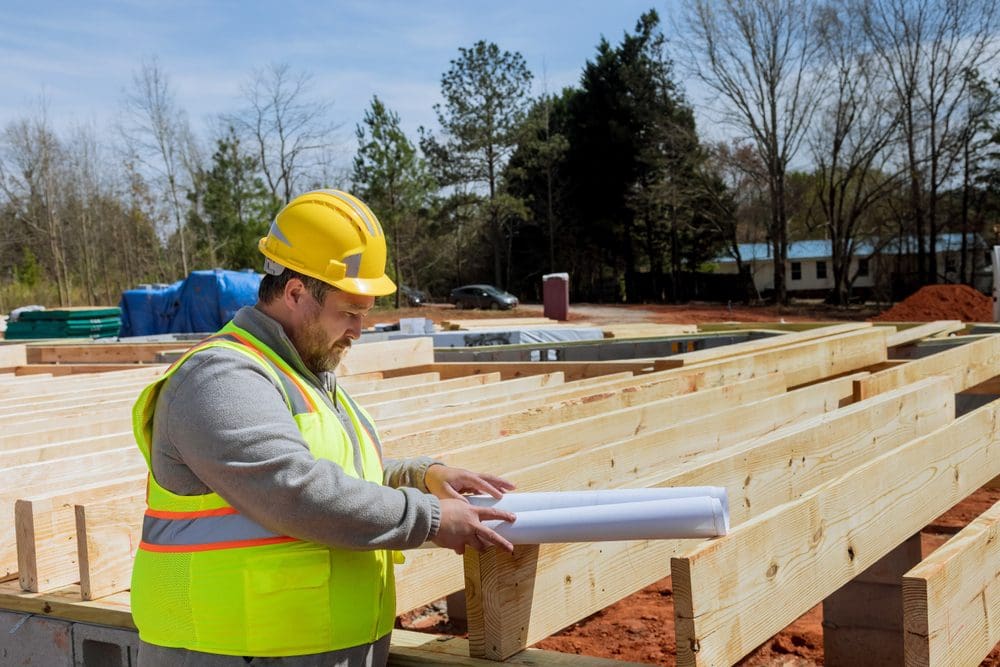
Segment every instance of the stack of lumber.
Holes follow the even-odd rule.
[[[5,334],[7,339],[90,338],[99,338],[118,335],[121,325],[121,315],[119,307],[76,307],[22,312],[17,319],[9,322]]]
[[[956,394],[986,387],[1000,372],[1000,335],[955,337],[952,344],[906,360],[889,355],[921,341],[892,328],[861,323],[836,325],[642,362],[435,364],[428,338],[356,346],[345,363],[343,383],[378,422],[387,456],[433,455],[449,464],[504,474],[523,491],[717,484],[728,489],[733,530],[721,539],[518,546],[513,556],[493,550],[459,556],[439,548],[413,551],[398,569],[398,611],[411,610],[465,588],[469,614],[469,642],[421,641],[404,632],[394,642],[392,664],[479,664],[478,659],[560,665],[552,656],[521,653],[527,646],[666,576],[673,575],[678,664],[733,665],[800,615],[862,574],[940,514],[1000,474],[1000,403],[987,403],[956,418]],[[140,386],[161,371],[151,368],[91,376],[0,379],[0,412],[19,432],[0,434],[0,527],[5,547],[0,567],[0,607],[130,627],[126,589],[142,511],[143,465],[128,436],[128,409]],[[956,645],[981,658],[1000,638],[1000,627],[990,621],[1000,563],[994,510],[900,581],[906,596],[907,664],[940,664]]]

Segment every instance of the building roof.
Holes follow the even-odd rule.
[[[795,261],[813,259],[832,259],[832,242],[826,239],[791,241],[788,246],[788,260]],[[770,261],[772,257],[770,243],[742,243],[738,245],[740,255],[743,261]],[[917,250],[917,238],[912,236],[894,239],[881,249],[882,254],[896,254],[901,251],[906,254],[915,254]],[[956,251],[960,249],[963,235],[959,233],[947,233],[937,235],[937,251]],[[868,241],[858,241],[855,247],[855,257],[870,257],[876,250],[874,244]],[[979,234],[970,233],[966,236],[971,247],[986,248],[986,243]],[[718,263],[731,263],[736,261],[730,254],[718,256],[714,261]]]

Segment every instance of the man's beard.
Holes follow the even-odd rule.
[[[316,374],[333,371],[351,346],[351,339],[345,336],[335,342],[331,342],[330,337],[316,319],[306,322],[297,334],[289,337],[296,348],[306,368]]]

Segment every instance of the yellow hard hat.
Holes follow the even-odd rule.
[[[288,203],[276,216],[266,237],[259,239],[259,250],[265,257],[265,272],[279,274],[287,268],[320,280],[348,293],[370,296],[382,296],[394,293],[397,287],[385,273],[387,251],[384,233],[376,217],[362,201],[347,193],[337,190],[317,190],[300,195]]]

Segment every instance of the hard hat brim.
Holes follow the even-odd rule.
[[[395,284],[386,274],[378,278],[345,278],[328,283],[340,290],[351,294],[377,297],[391,295],[398,289]]]

